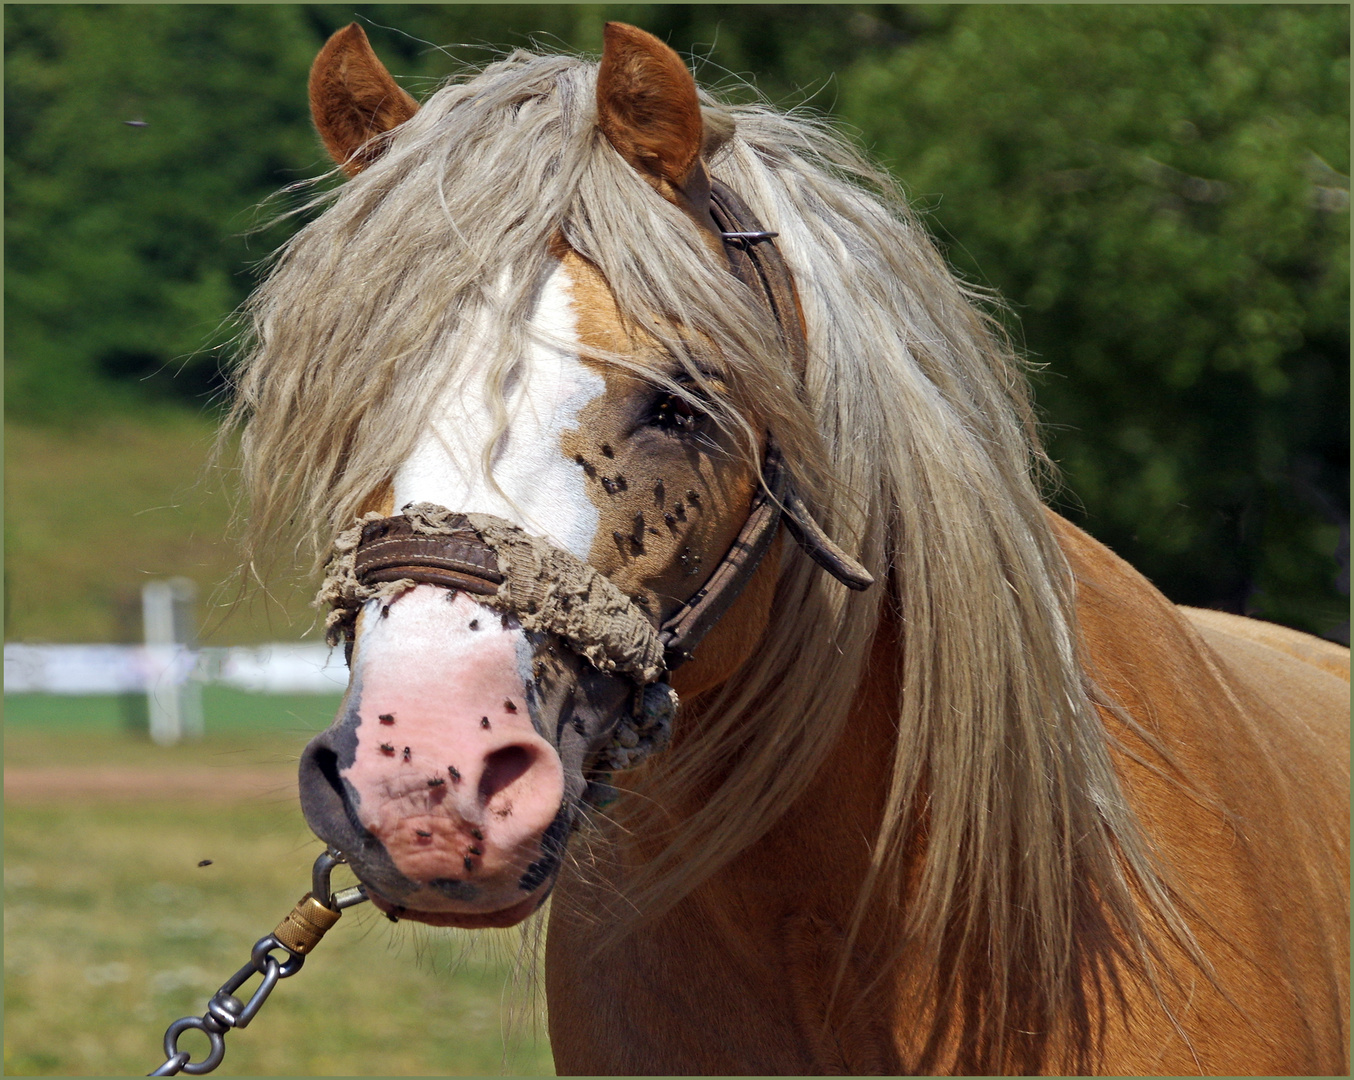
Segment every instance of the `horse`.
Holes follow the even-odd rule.
[[[300,765],[301,806],[314,833],[340,851],[388,918],[467,928],[516,925],[549,904],[544,974],[552,1049],[560,1073],[1340,1073],[1348,1071],[1348,650],[1279,626],[1173,605],[1116,555],[1043,505],[1048,468],[1023,370],[988,300],[953,275],[894,183],[826,123],[704,93],[677,54],[642,29],[609,23],[600,62],[520,50],[447,83],[419,104],[394,81],[355,23],[333,35],[316,58],[308,85],[313,120],[344,181],[306,203],[319,212],[284,245],[250,301],[234,409],[254,536],[296,535],[314,551],[330,642],[347,648],[351,682],[333,725],[309,742]]]

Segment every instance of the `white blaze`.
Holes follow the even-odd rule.
[[[482,469],[483,450],[494,434],[493,414],[481,378],[472,370],[464,381],[451,386],[436,405],[431,424],[408,459],[397,470],[394,482],[394,510],[412,502],[431,502],[459,512],[485,513],[504,518],[586,560],[598,528],[599,514],[587,496],[582,469],[562,451],[561,434],[579,426],[580,411],[605,391],[605,379],[581,363],[576,344],[563,348],[552,343],[576,343],[576,321],[571,305],[568,276],[562,264],[546,281],[532,323],[552,344],[534,342],[505,393],[508,427],[495,444],[491,458],[493,478],[508,498],[492,485]]]

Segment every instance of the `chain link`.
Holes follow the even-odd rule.
[[[368,899],[361,884],[332,893],[329,882],[334,867],[346,861],[342,853],[331,847],[318,857],[312,870],[312,891],[304,895],[273,932],[259,939],[253,946],[249,961],[224,983],[210,999],[203,1017],[184,1017],[171,1024],[164,1035],[165,1062],[148,1076],[201,1075],[217,1069],[225,1055],[224,1036],[229,1030],[248,1026],[280,980],[298,973],[306,957],[330,927],[337,922],[343,910]],[[178,1038],[188,1030],[200,1030],[209,1038],[209,1053],[201,1061],[193,1062],[190,1053],[178,1049]],[[255,974],[263,976],[246,1003],[236,992]],[[279,949],[286,955],[281,961],[272,953]]]

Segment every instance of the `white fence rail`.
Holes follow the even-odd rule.
[[[179,645],[41,645],[6,643],[4,647],[4,693],[100,694],[149,693],[194,681],[263,693],[341,693],[348,683],[342,650],[320,644],[280,643],[254,647],[192,649]]]

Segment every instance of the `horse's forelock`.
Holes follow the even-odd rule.
[[[251,534],[256,543],[298,521],[312,525],[307,539],[317,560],[366,495],[408,452],[441,388],[465,373],[460,329],[472,325],[492,347],[473,350],[474,361],[491,389],[502,386],[522,350],[527,318],[553,262],[552,241],[560,233],[611,280],[623,312],[658,312],[682,330],[667,341],[691,375],[699,377],[699,357],[682,348],[682,338],[698,337],[724,356],[739,409],[723,418],[731,425],[754,412],[774,419],[783,443],[809,470],[819,453],[807,411],[798,403],[792,382],[774,369],[774,337],[752,295],[731,303],[728,283],[683,218],[633,174],[593,127],[595,67],[570,57],[536,57],[520,51],[464,81],[454,80],[429,98],[409,121],[389,134],[387,152],[335,194],[312,199],[312,207],[329,207],[282,248],[270,275],[249,302],[245,353],[236,373],[239,394],[233,420],[249,427],[244,479],[252,499]]]

